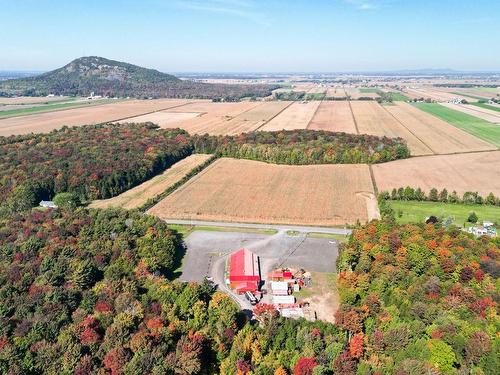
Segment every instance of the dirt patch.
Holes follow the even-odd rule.
[[[298,293],[294,293],[298,302],[309,302],[311,310],[316,311],[317,319],[334,323],[334,315],[340,304],[340,300],[336,285],[336,273],[326,273],[312,272],[312,285],[303,289]]]

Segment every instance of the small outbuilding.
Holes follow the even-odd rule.
[[[58,207],[53,201],[46,201],[42,200],[39,204],[40,207],[49,208],[50,208],[54,209]]]

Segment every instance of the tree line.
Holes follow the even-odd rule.
[[[499,322],[498,313],[500,265],[499,240],[485,238],[477,239],[457,228],[444,229],[440,224],[433,225],[419,224],[396,225],[392,220],[374,221],[353,233],[347,245],[341,249],[337,263],[339,276],[338,282],[341,304],[336,316],[336,324],[348,338],[350,349],[343,351],[345,370],[335,373],[350,374],[421,374],[432,373],[455,374],[495,374],[500,372],[500,339],[496,333]]]
[[[59,192],[70,192],[75,194],[81,202],[101,198],[109,198],[149,179],[192,153],[192,147],[187,133],[179,129],[159,131],[157,126],[152,124],[129,124],[123,125],[105,124],[61,129],[47,134],[0,138],[0,215],[5,215],[31,208],[42,199],[49,199]]]
[[[455,190],[450,193],[446,188],[439,190],[433,187],[427,194],[420,188],[414,188],[407,186],[408,187],[393,188],[391,192],[384,191],[379,194],[379,199],[388,200],[415,201],[422,201],[439,202],[457,204],[466,204],[493,205],[500,206],[500,197],[495,196],[491,191],[487,196],[484,197],[478,194],[478,192],[466,192],[460,197]]]
[[[215,154],[222,157],[230,157],[262,161],[271,163],[296,165],[317,164],[380,163],[409,157],[410,153],[405,141],[400,138],[391,138],[368,135],[357,135],[344,133],[302,129],[300,130],[285,130],[272,132],[261,131],[231,136],[193,135],[192,140],[195,152]]]

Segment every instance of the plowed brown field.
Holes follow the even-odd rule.
[[[181,127],[181,123],[187,120],[197,117],[201,115],[200,113],[192,112],[176,112],[158,111],[150,114],[142,115],[135,117],[129,118],[119,122],[121,123],[138,122],[152,122],[158,125],[162,128],[166,128]]]
[[[319,101],[310,101],[308,102],[295,102],[261,128],[261,130],[268,131],[272,131],[300,129],[306,129],[319,106],[321,102]]]
[[[427,155],[433,153],[431,149],[397,121],[394,117],[384,109],[381,105],[374,101],[351,101],[351,105],[355,120],[360,134],[366,134],[391,137],[401,137],[406,141],[412,155]]]
[[[140,115],[146,113],[183,105],[190,102],[189,100],[165,99],[160,99],[156,100],[129,100],[116,103],[99,105],[95,106],[50,112],[0,119],[0,136],[5,136],[17,134],[39,133],[48,132],[52,130],[60,128],[65,125],[70,126],[78,126],[82,125],[116,121],[123,119]]]
[[[384,107],[388,111],[417,137],[429,147],[435,154],[468,152],[472,151],[495,150],[496,147],[442,120],[411,105],[403,102],[398,102],[394,105]]]
[[[90,208],[103,208],[118,207],[128,209],[135,209],[145,204],[149,198],[153,198],[159,195],[186,176],[190,171],[206,162],[213,155],[201,154],[194,154],[178,162],[161,174],[113,198],[104,200],[96,200],[90,204]]]
[[[254,161],[223,158],[214,163],[149,210],[150,213],[164,219],[185,219],[219,221],[319,225],[329,226],[353,223],[358,219],[362,221],[379,216],[368,165],[335,165],[289,166],[268,164]]]
[[[320,105],[314,116],[309,124],[308,129],[350,133],[357,134],[356,128],[351,110],[348,101],[323,101]]]
[[[419,187],[427,192],[434,187],[440,190],[445,188],[451,193],[454,189],[459,194],[469,191],[476,191],[484,196],[492,192],[498,197],[500,193],[500,151],[449,155],[442,155],[428,156],[395,161],[387,163],[372,165],[375,180],[379,191],[390,191],[394,188],[410,186],[415,188]]]
[[[263,102],[238,102],[236,103],[196,103],[166,111],[171,113],[182,112],[189,112],[202,113],[198,116],[184,121],[180,124],[175,124],[192,134],[203,134],[207,133],[216,135],[221,134],[234,134],[234,129],[241,125],[231,121],[238,116],[259,106]],[[245,124],[249,128],[245,131],[253,130],[259,123],[258,121],[253,122],[249,122]]]

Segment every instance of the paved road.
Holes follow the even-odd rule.
[[[348,229],[324,227],[306,226],[285,225],[265,224],[240,223],[228,222],[199,221],[195,220],[185,220],[165,219],[164,221],[170,224],[192,225],[197,226],[213,226],[233,228],[269,229],[280,231],[288,231],[288,230],[306,233],[313,232],[320,233],[347,235],[353,231]]]

